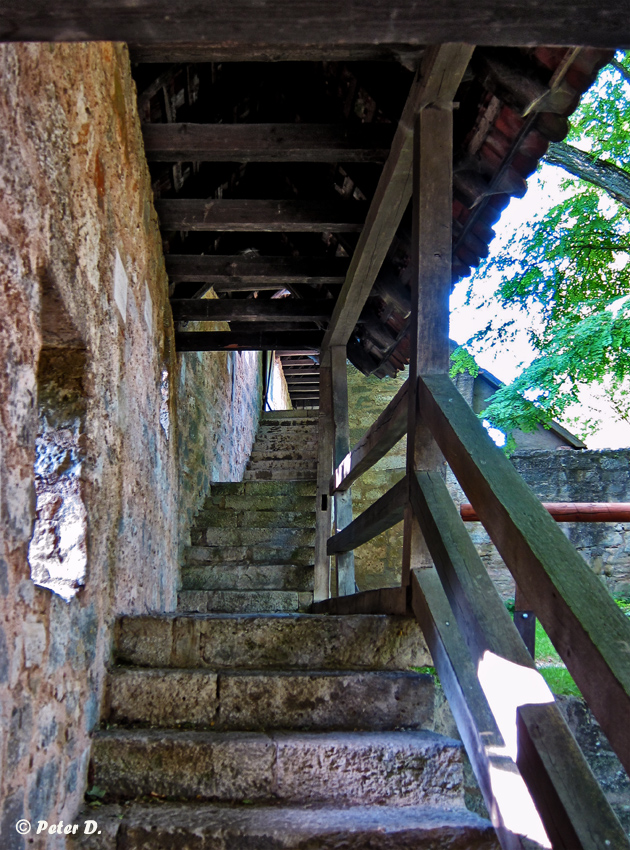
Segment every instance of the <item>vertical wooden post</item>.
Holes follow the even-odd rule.
[[[314,602],[330,598],[330,559],[327,553],[327,541],[331,534],[331,498],[329,494],[329,483],[333,468],[333,458],[334,446],[330,357],[320,363],[318,431],[318,451],[315,553],[314,558]]]
[[[330,347],[332,384],[332,398],[334,429],[334,468],[337,468],[350,451],[349,432],[346,345]],[[340,597],[355,593],[354,551],[336,555],[337,581],[337,592]],[[347,490],[336,492],[334,497],[335,515],[335,531],[340,531],[353,521],[351,487]]]
[[[419,470],[438,469],[443,463],[442,455],[428,429],[422,422],[418,408],[417,379],[422,374],[449,372],[449,297],[451,288],[452,240],[452,179],[453,135],[452,102],[424,107],[417,117],[414,136],[412,255],[412,310],[407,449],[407,466],[408,480]],[[410,567],[430,566],[432,562],[409,503],[405,512],[402,584],[407,585],[410,579]]]

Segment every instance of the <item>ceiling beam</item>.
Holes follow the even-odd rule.
[[[543,44],[619,47],[630,44],[630,20],[626,5],[618,0],[531,0],[517,5],[497,0],[441,0],[392,0],[386,3],[373,2],[363,8],[353,0],[321,0],[297,3],[293,0],[216,0],[210,3],[196,0],[142,0],[58,0],[53,4],[39,0],[3,0],[0,12],[0,39],[7,41],[123,41],[133,45],[160,46],[164,58],[168,47],[196,46],[206,61],[212,61],[215,49],[242,60],[245,48],[270,56],[290,49],[305,52],[314,48],[329,50],[374,49],[373,45],[400,47],[468,40],[480,44],[509,45]]]
[[[283,288],[287,285],[310,284],[338,285],[343,283],[348,267],[348,260],[343,258],[264,256],[250,255],[165,255],[166,270],[171,283],[196,282],[211,284],[217,291],[229,291]]]
[[[162,230],[192,231],[299,232],[361,232],[366,212],[365,206],[362,202],[335,203],[315,201],[259,200],[200,200],[177,199],[157,201],[155,205]]]
[[[300,330],[296,331],[257,331],[252,328],[252,332],[241,332],[220,331],[214,332],[180,332],[175,334],[176,350],[181,352],[192,351],[222,351],[269,350],[278,351],[289,350],[298,352],[302,350],[315,351],[319,348],[323,335],[321,331]]]
[[[329,347],[347,344],[376,279],[412,194],[413,146],[413,131],[416,115],[428,104],[444,104],[444,108],[449,108],[472,55],[473,46],[460,44],[448,44],[432,48],[426,52],[420,74],[413,83],[398,126],[391,151],[383,170],[345,280],[323,342],[323,356]]]
[[[313,124],[149,124],[142,125],[145,153],[148,161],[267,162],[385,162],[393,139],[395,127],[390,124],[317,125]]]
[[[329,320],[332,311],[333,301],[322,300],[280,299],[264,301],[259,299],[243,300],[198,299],[171,300],[174,321],[215,321],[242,322],[267,321],[271,322],[316,321]]]

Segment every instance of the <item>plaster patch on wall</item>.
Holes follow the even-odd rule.
[[[170,421],[169,407],[170,393],[169,371],[163,368],[161,375],[160,389],[161,399],[159,417],[160,425],[163,430],[167,440],[169,439]]]
[[[114,275],[114,297],[124,323],[126,321],[128,286],[128,278],[118,250],[116,248]]]
[[[145,281],[145,290],[144,313],[144,317],[150,336],[153,332],[153,304],[147,283]]]

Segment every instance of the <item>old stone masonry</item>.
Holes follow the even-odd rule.
[[[315,419],[308,415],[265,415],[243,484],[216,484],[195,524],[176,614],[124,617],[117,624],[114,667],[110,668],[106,711],[93,743],[90,781],[106,797],[97,811],[101,835],[81,838],[80,847],[107,850],[298,848],[439,848],[479,850],[498,846],[490,823],[468,809],[462,744],[440,733],[440,699],[432,676],[412,670],[431,662],[421,634],[413,619],[380,615],[332,616],[303,614],[312,599]]]

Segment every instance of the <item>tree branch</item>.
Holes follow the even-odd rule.
[[[626,207],[630,209],[630,173],[611,162],[599,159],[594,160],[590,155],[564,142],[552,142],[544,159],[549,163],[561,167],[570,173],[604,190],[613,198]]]
[[[628,69],[617,60],[614,57],[609,64],[616,69],[624,78],[628,82],[630,82],[630,70]]]

